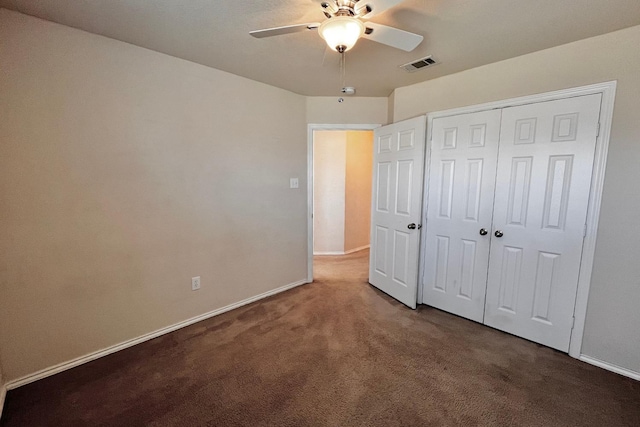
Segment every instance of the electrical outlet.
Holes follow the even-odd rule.
[[[192,277],[191,282],[192,287],[192,291],[194,291],[200,289],[201,285],[201,280],[200,276],[196,276],[198,277]]]

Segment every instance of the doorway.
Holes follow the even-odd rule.
[[[331,255],[335,256],[351,254],[369,248],[373,143],[373,130],[380,125],[309,125],[308,140],[308,207],[309,211],[308,224],[308,280],[313,282],[313,257]]]

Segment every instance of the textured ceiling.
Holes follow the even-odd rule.
[[[0,6],[209,66],[306,95],[338,95],[342,84],[339,68],[339,54],[325,50],[324,42],[315,31],[258,39],[249,36],[249,30],[324,20],[319,0],[262,0],[242,1],[220,0],[101,0],[0,0]],[[362,39],[347,55],[346,84],[357,88],[357,96],[387,96],[396,88],[558,45],[640,24],[640,0],[408,0],[376,16],[371,20],[423,35],[426,40],[412,52],[405,52]],[[397,66],[432,54],[441,64],[409,74]]]

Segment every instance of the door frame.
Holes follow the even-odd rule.
[[[351,130],[358,131],[372,131],[382,125],[380,124],[308,124],[307,127],[307,233],[308,237],[307,252],[307,283],[313,282],[313,202],[314,198],[313,187],[313,139],[314,131],[347,131]]]
[[[605,173],[612,123],[617,81],[609,81],[601,83],[520,97],[434,112],[427,115],[427,137],[424,179],[423,210],[424,214],[423,223],[427,228],[429,225],[426,218],[429,185],[432,133],[432,125],[434,119],[443,117],[542,102],[593,94],[602,94],[599,129],[596,143],[595,154],[583,244],[582,259],[580,267],[574,313],[574,326],[571,332],[569,355],[575,358],[582,358],[582,346],[588,299],[592,274]],[[420,259],[418,301],[423,305],[424,260]],[[424,256],[426,243],[425,239],[427,232],[421,235],[420,251]]]

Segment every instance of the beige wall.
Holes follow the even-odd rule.
[[[340,103],[338,101],[339,96],[333,97],[306,97],[306,107],[307,123],[320,124],[378,124],[382,125],[387,123],[388,98],[384,97],[349,97],[343,96],[344,102]]]
[[[592,281],[582,353],[593,357],[640,373],[640,311],[637,306],[640,301],[640,228],[637,223],[640,202],[636,182],[640,181],[640,64],[640,26],[620,31],[500,62],[396,90],[394,102],[394,120],[398,121],[418,114],[578,86],[613,80],[618,80],[616,100]]]
[[[345,192],[345,229],[344,248],[345,252],[369,245],[370,237],[370,220],[372,181],[373,151],[373,131],[347,131],[346,136],[346,169]]]
[[[345,203],[346,155],[347,131],[314,131],[313,150],[313,163],[314,209],[313,213],[314,225],[314,244],[313,248],[314,254],[342,254],[345,250]]]
[[[387,124],[393,123],[395,122],[394,118],[395,98],[395,92],[396,91],[392,92],[388,98],[387,115]]]
[[[0,294],[0,358],[8,381],[259,294],[306,278],[306,99],[302,96],[131,45],[0,9]],[[200,274],[203,289],[192,293],[189,280]],[[289,177],[300,177],[300,189],[289,189]]]

